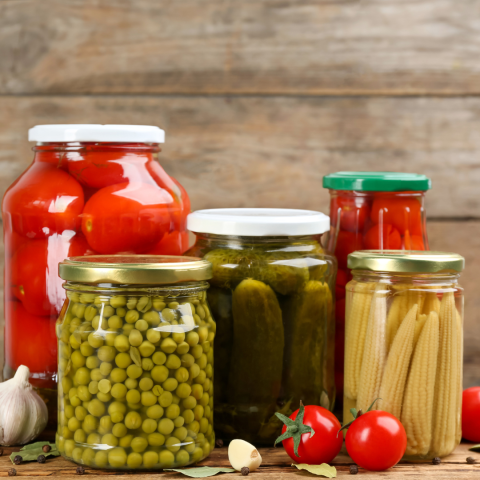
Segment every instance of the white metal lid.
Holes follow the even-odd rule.
[[[165,139],[165,131],[156,126],[136,125],[111,125],[89,124],[61,124],[59,125],[38,125],[30,129],[28,137],[29,141],[45,142],[100,142],[133,143],[164,143]]]
[[[243,236],[296,236],[322,234],[330,229],[330,220],[328,216],[320,212],[305,210],[261,208],[227,208],[225,209],[218,209],[200,210],[188,215],[187,220],[187,228],[191,231],[197,233],[206,233],[222,235]]]

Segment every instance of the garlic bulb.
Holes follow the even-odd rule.
[[[13,378],[0,384],[0,445],[8,446],[13,445],[26,444],[36,438],[46,426],[48,418],[48,413],[46,405],[40,397],[33,389],[28,380],[30,373],[28,367],[21,365]]]

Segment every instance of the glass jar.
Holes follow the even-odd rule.
[[[406,459],[415,460],[447,456],[461,441],[461,413],[463,346],[463,290],[458,283],[458,277],[464,266],[464,258],[456,254],[437,252],[362,251],[349,254],[348,267],[352,269],[353,279],[347,284],[344,407],[344,424],[352,420],[351,408],[366,410],[375,400],[374,409],[387,411],[399,419],[405,428],[407,436]]]
[[[157,127],[120,125],[44,125],[31,128],[28,140],[37,141],[33,163],[6,192],[2,204],[5,250],[5,357],[4,378],[11,378],[20,364],[28,366],[31,372],[31,383],[47,401],[51,421],[56,422],[56,393],[57,347],[54,325],[65,298],[62,283],[57,273],[58,263],[70,256],[123,253],[182,254],[188,247],[188,235],[186,231],[186,216],[190,209],[189,199],[184,189],[172,178],[167,175],[158,162],[160,147],[164,140],[164,132]]]
[[[345,286],[352,277],[347,265],[348,254],[357,250],[382,249],[428,250],[428,244],[424,203],[425,192],[431,188],[431,180],[424,175],[388,172],[337,172],[324,177],[322,185],[330,191],[330,208],[331,228],[328,246],[329,252],[334,252],[338,262],[338,270],[336,284],[336,347],[335,370],[337,393],[341,396],[343,385],[344,358]]]
[[[333,358],[334,353],[333,290],[336,268],[335,259],[324,253],[320,242],[322,234],[330,229],[328,217],[320,213],[299,210],[261,209],[218,209],[200,211],[190,214],[187,221],[188,228],[196,234],[196,244],[187,253],[209,260],[213,265],[213,277],[210,283],[209,298],[213,315],[217,322],[218,339],[215,351],[215,418],[217,435],[224,440],[240,438],[254,443],[272,445],[283,425],[275,415],[277,411],[287,416],[297,409],[301,400],[306,404],[316,404],[331,409],[334,403]]]
[[[207,457],[214,447],[213,414],[213,346],[216,328],[205,297],[212,268],[208,262],[196,258],[163,256],[118,256],[71,257],[59,265],[59,274],[65,281],[67,297],[57,323],[59,377],[58,394],[59,415],[56,442],[58,449],[65,458],[94,468],[136,470],[152,470],[185,466]]]

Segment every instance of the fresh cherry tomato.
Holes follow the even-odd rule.
[[[369,229],[366,234],[364,240],[366,249],[381,250],[386,250],[401,249],[402,241],[399,232],[392,225],[386,224],[381,225],[376,225]]]
[[[476,386],[467,389],[463,391],[462,408],[462,437],[473,442],[480,442],[480,386]]]
[[[354,232],[359,232],[363,231],[365,222],[370,213],[368,203],[364,197],[356,196],[336,196],[332,198],[331,209],[331,221],[332,225],[343,230]]]
[[[58,263],[70,256],[82,256],[91,252],[83,236],[79,235],[72,236],[74,232],[68,232],[61,235],[53,234],[48,239],[30,240],[25,243],[17,250],[12,259],[11,275],[13,291],[17,299],[21,301],[26,310],[31,314],[38,316],[54,315],[60,311],[64,298],[64,292],[62,286],[62,281],[58,276]]]
[[[171,219],[168,206],[173,202],[171,195],[166,191],[157,186],[139,183],[124,183],[103,188],[93,195],[86,203],[82,217],[82,230],[89,244],[93,250],[102,254],[127,253],[140,253],[147,252],[155,246],[170,229]]]
[[[365,469],[375,471],[382,471],[394,466],[400,461],[406,451],[407,441],[406,431],[400,421],[394,416],[387,412],[379,410],[373,410],[358,416],[348,428],[345,440],[346,448],[349,455],[356,464]]]
[[[31,373],[52,373],[57,371],[57,340],[55,334],[55,327],[56,317],[48,317],[33,315],[25,310],[21,303],[16,301],[7,301],[5,305],[5,356],[6,364],[15,371],[21,364],[25,365],[30,369]]]
[[[11,221],[15,231],[31,239],[45,238],[53,233],[60,233],[66,230],[76,231],[81,223],[79,217],[84,205],[84,195],[80,184],[66,172],[50,164],[44,163],[34,163],[8,190],[3,201],[3,211],[11,212]],[[3,221],[9,221],[8,217]]]
[[[294,432],[286,423],[282,430],[282,436],[277,439],[276,443],[281,440],[286,452],[295,462],[316,465],[323,463],[330,463],[339,453],[343,443],[343,438],[341,434],[337,435],[341,427],[337,418],[328,410],[320,406],[310,405],[303,407],[303,405],[288,418],[296,423],[296,429]],[[297,451],[298,455],[295,452],[295,438],[297,429],[300,433],[298,437],[299,442]],[[285,433],[288,438],[282,439]],[[316,433],[311,437],[312,430]]]
[[[403,235],[407,230],[415,234],[421,234],[422,230],[421,203],[415,198],[384,196],[376,197],[372,206],[371,214],[371,218],[374,223],[390,224],[395,228]]]
[[[339,268],[343,269],[347,269],[347,258],[349,254],[357,250],[363,250],[363,243],[361,234],[347,231],[339,230],[338,233],[337,242],[335,250],[335,255],[338,262]]]

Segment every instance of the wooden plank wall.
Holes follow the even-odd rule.
[[[32,157],[26,137],[29,126],[45,123],[115,123],[160,125],[168,135],[162,156],[162,165],[188,189],[194,209],[222,206],[290,207],[327,210],[328,194],[320,187],[323,174],[338,170],[385,170],[423,172],[432,178],[434,187],[426,198],[431,248],[463,253],[468,263],[462,279],[466,294],[465,385],[480,384],[480,296],[476,274],[480,269],[480,90],[479,24],[480,0],[301,0],[183,0],[177,3],[164,0],[74,0],[0,0],[0,194],[27,167]]]

